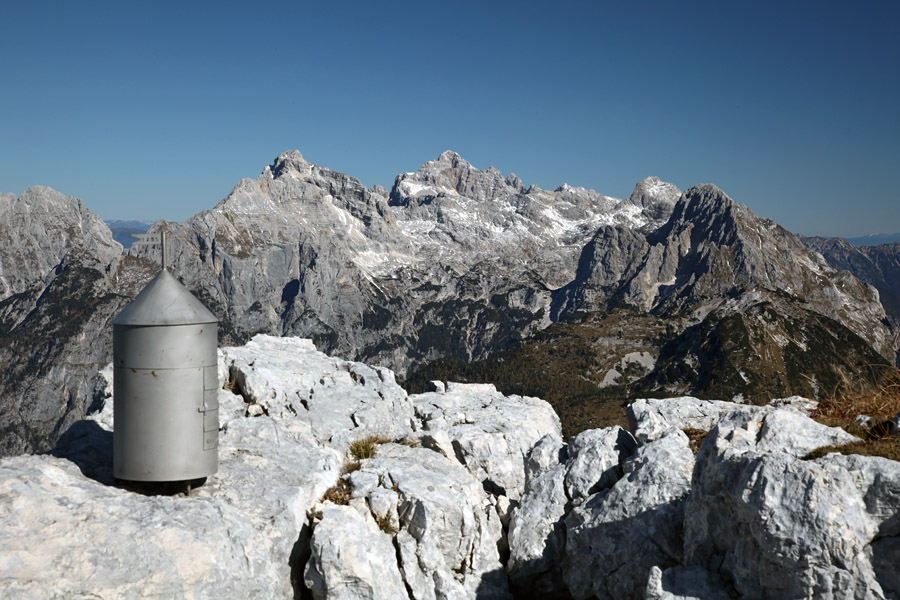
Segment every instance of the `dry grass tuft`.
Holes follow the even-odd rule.
[[[338,480],[335,486],[328,489],[323,496],[322,500],[331,502],[338,505],[348,505],[351,498],[351,491],[349,483],[344,477]]]
[[[696,455],[703,441],[707,436],[709,432],[705,430],[701,429],[688,428],[682,430],[687,436],[689,440],[689,445],[694,455]]]
[[[380,436],[370,436],[370,437],[354,441],[350,444],[349,451],[351,456],[357,460],[361,460],[374,458],[377,445],[388,443],[393,440]]]
[[[842,375],[843,381],[840,387],[841,392],[835,392],[825,399],[820,401],[817,410],[812,414],[813,418],[837,419],[852,422],[858,414],[867,415],[877,421],[891,419],[900,412],[900,370],[888,367],[880,378],[879,384],[875,386],[852,385],[846,376]]]
[[[840,446],[830,446],[818,449],[805,458],[818,458],[830,452],[871,456],[880,456],[900,461],[900,436],[892,435],[892,419],[900,413],[900,370],[891,367],[886,368],[877,385],[869,387],[852,386],[846,376],[839,387],[840,391],[819,402],[818,408],[811,414],[812,418],[825,425],[842,428],[846,431],[862,439],[862,441]],[[871,425],[864,426],[854,420],[859,414],[871,417]]]
[[[822,457],[830,453],[849,454],[853,454],[865,456],[877,456],[894,460],[900,462],[900,437],[895,436],[876,439],[870,439],[839,446],[828,446],[816,449],[803,458],[806,459],[813,459]]]
[[[397,533],[398,529],[392,524],[391,520],[391,516],[389,513],[376,518],[376,522],[381,530],[389,535],[393,535]]]

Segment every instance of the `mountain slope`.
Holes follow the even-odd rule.
[[[113,240],[108,228],[99,217],[88,210],[80,199],[62,194],[48,187],[36,186],[28,189],[18,198],[12,194],[0,195],[0,265],[0,300],[25,291],[40,281],[57,266],[71,248],[78,247],[105,264],[112,262],[121,252],[121,245]]]
[[[855,246],[840,238],[828,238],[812,237],[801,239],[808,247],[820,253],[832,268],[851,272],[856,277],[874,286],[879,291],[881,301],[888,315],[900,324],[900,243],[893,243],[875,246]]]
[[[257,332],[312,337],[323,350],[391,365],[400,371],[447,354],[478,359],[550,323],[550,290],[574,277],[577,256],[596,228],[605,222],[640,227],[649,223],[640,206],[582,189],[563,186],[552,192],[524,187],[515,176],[502,177],[496,170],[479,171],[454,153],[446,152],[414,173],[399,175],[389,195],[364,188],[357,179],[307,163],[298,151],[283,154],[255,180],[242,180],[221,204],[180,224],[158,223],[151,232],[167,227],[172,241],[170,253],[177,272],[232,326],[226,333],[235,342]],[[131,253],[148,258],[158,251],[150,244],[135,244]]]
[[[307,162],[297,151],[282,154],[255,179],[241,180],[221,203],[180,223],[160,222],[124,255],[107,227],[78,201],[44,187],[0,197],[0,211],[14,226],[1,230],[7,245],[0,248],[0,277],[6,298],[0,302],[0,358],[9,367],[0,378],[0,416],[5,424],[3,454],[45,449],[86,407],[71,399],[88,397],[92,374],[111,357],[109,320],[158,270],[159,248],[156,233],[166,228],[170,269],[220,317],[220,344],[240,343],[257,332],[310,337],[322,351],[393,368],[402,376],[443,357],[468,362],[503,356],[548,334],[554,352],[524,353],[537,361],[524,378],[566,382],[559,398],[589,415],[593,398],[677,391],[754,397],[825,390],[842,372],[884,362],[869,346],[893,360],[897,342],[875,291],[849,273],[836,271],[789,233],[734,201],[713,185],[699,185],[684,192],[656,178],[645,178],[624,201],[566,184],[552,191],[526,186],[515,175],[478,169],[451,151],[397,178],[391,190],[364,187],[357,179]],[[574,360],[553,366],[561,355]]]
[[[56,439],[71,423],[82,418],[87,408],[83,400],[92,396],[93,382],[98,370],[109,361],[111,346],[110,320],[127,301],[117,290],[111,274],[118,270],[121,249],[102,220],[88,210],[80,200],[44,187],[29,188],[19,199],[11,195],[0,196],[0,211],[9,226],[1,229],[0,257],[3,273],[0,283],[5,289],[0,306],[0,385],[0,455],[49,450]]]
[[[665,225],[643,238],[631,231],[601,231],[585,249],[577,279],[563,292],[565,307],[560,312],[564,315],[567,310],[594,311],[606,304],[628,306],[656,314],[685,316],[696,322],[731,299],[762,290],[782,292],[803,299],[807,308],[842,323],[887,357],[893,357],[893,335],[885,323],[886,316],[874,289],[847,273],[831,269],[817,253],[809,251],[798,238],[772,221],[758,217],[744,205],[736,203],[716,186],[703,183],[684,192]]]

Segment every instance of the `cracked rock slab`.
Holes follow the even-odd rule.
[[[422,439],[422,443],[449,457],[453,457],[476,477],[492,494],[505,496],[515,502],[520,498],[525,486],[525,457],[542,437],[549,434],[562,437],[559,419],[548,402],[535,398],[501,394],[491,384],[462,384],[450,382],[444,393],[428,393],[411,396],[421,429],[416,435]]]
[[[568,588],[576,600],[591,598],[639,598],[651,568],[657,565],[674,566],[682,562],[682,524],[684,501],[690,491],[694,459],[687,436],[683,432],[675,431],[638,449],[633,457],[624,463],[624,474],[612,487],[592,495],[581,505],[574,507],[565,519],[566,543],[563,575]]]
[[[399,571],[394,547],[390,535],[380,530],[372,517],[367,513],[362,513],[351,507],[326,504],[322,509],[311,540],[311,557],[305,569],[304,580],[316,600],[395,600],[407,598],[407,593]]]

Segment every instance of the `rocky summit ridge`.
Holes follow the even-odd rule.
[[[711,599],[743,597],[894,598],[900,595],[900,463],[882,458],[832,454],[811,458],[812,450],[857,439],[842,430],[821,425],[807,416],[817,403],[796,396],[757,406],[692,398],[638,399],[629,407],[630,426],[587,429],[565,442],[554,410],[541,399],[499,394],[493,386],[434,382],[431,393],[407,395],[390,370],[324,355],[309,340],[259,335],[244,346],[221,348],[218,356],[220,470],[188,496],[158,486],[127,487],[112,478],[111,365],[100,372],[101,388],[93,413],[69,429],[50,454],[0,458],[0,597],[16,599],[173,597],[456,600],[533,598],[584,600],[588,598]],[[707,435],[693,451],[685,431]]]
[[[549,192],[493,169],[480,170],[450,151],[397,178],[391,189],[365,187],[358,179],[308,162],[299,151],[281,153],[256,179],[242,179],[220,203],[180,223],[158,222],[144,239],[123,252],[105,225],[78,201],[43,187],[0,197],[0,213],[17,226],[2,229],[7,245],[0,247],[0,275],[5,296],[0,300],[0,358],[8,367],[0,377],[1,455],[50,449],[61,434],[91,407],[96,367],[110,359],[110,319],[156,272],[160,254],[157,233],[166,228],[170,269],[220,318],[220,343],[239,345],[258,333],[307,337],[325,352],[390,367],[404,377],[437,359],[452,357],[466,361],[486,359],[559,322],[578,323],[592,315],[623,314],[617,338],[631,342],[620,353],[609,345],[607,362],[593,369],[609,375],[633,353],[641,355],[640,393],[725,393],[728,385],[742,388],[728,394],[760,399],[774,394],[819,393],[813,384],[837,378],[831,358],[843,355],[847,367],[895,361],[899,337],[875,290],[849,273],[836,270],[794,236],[707,183],[682,191],[652,176],[637,184],[630,198],[620,199],[565,184]],[[734,355],[728,336],[734,330],[751,366],[744,370],[717,358]],[[666,334],[649,336],[633,323],[650,321]],[[776,389],[761,386],[771,373],[785,373]],[[765,372],[765,377],[739,376],[743,370]]]

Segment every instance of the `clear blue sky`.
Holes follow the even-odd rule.
[[[446,149],[456,150],[477,167],[517,173],[526,183],[552,189],[565,182],[624,198],[642,178],[655,174],[684,188],[700,182],[715,182],[739,202],[799,233],[849,236],[900,229],[900,2],[439,2],[147,2],[7,2],[0,11],[0,191],[19,194],[33,184],[47,185],[79,198],[104,218],[182,219],[218,203],[242,177],[254,177],[281,152],[297,148],[312,162],[388,187],[397,173],[414,170]]]

